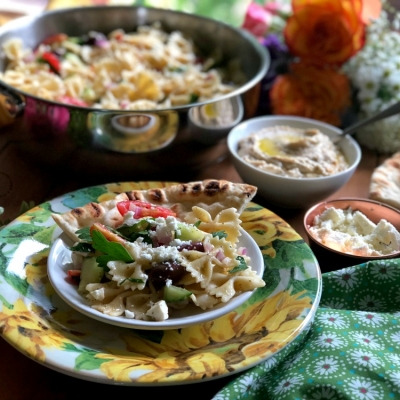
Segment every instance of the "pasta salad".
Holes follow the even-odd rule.
[[[194,206],[193,211],[196,223],[187,223],[178,218],[172,209],[137,200],[119,201],[116,206],[123,217],[123,222],[117,229],[96,222],[75,232],[80,240],[71,247],[73,266],[68,272],[71,282],[78,284],[78,290],[89,302],[92,308],[110,316],[123,316],[127,318],[149,321],[163,321],[169,318],[174,309],[180,309],[192,304],[203,310],[210,309],[220,303],[224,303],[241,293],[265,286],[265,282],[251,268],[251,260],[246,253],[246,248],[238,246],[240,220],[236,208],[221,210],[213,220],[207,210]]]
[[[167,33],[161,29],[160,24],[154,24],[150,26],[139,26],[136,31],[128,33],[121,29],[114,30],[107,35],[92,31],[78,37],[74,37],[61,33],[47,38],[35,48],[25,48],[20,38],[11,38],[2,47],[8,62],[6,69],[0,76],[0,80],[25,92],[45,99],[78,106],[108,109],[139,110],[163,109],[215,98],[230,92],[236,88],[233,84],[224,82],[222,70],[215,68],[215,59],[201,59],[196,53],[193,43],[179,31]]]

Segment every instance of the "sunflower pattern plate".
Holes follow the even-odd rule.
[[[227,376],[250,368],[266,360],[288,345],[309,327],[314,317],[321,295],[321,272],[313,253],[301,237],[284,221],[275,214],[252,201],[241,215],[242,226],[256,241],[263,255],[265,266],[264,279],[267,283],[265,287],[257,289],[247,302],[230,313],[215,320],[177,330],[144,331],[114,326],[92,319],[72,309],[54,292],[47,275],[47,259],[51,245],[62,232],[50,216],[52,212],[64,212],[92,201],[104,201],[112,198],[118,193],[130,190],[169,186],[170,182],[123,182],[90,187],[73,192],[44,203],[23,214],[0,231],[0,331],[4,339],[22,353],[48,367],[75,377],[104,383],[141,386],[193,383]]]

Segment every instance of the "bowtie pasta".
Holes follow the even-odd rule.
[[[93,308],[104,314],[149,321],[162,321],[169,318],[174,309],[180,309],[190,304],[205,310],[212,308],[218,304],[227,302],[238,294],[265,286],[265,282],[250,268],[251,260],[246,254],[246,249],[238,246],[240,220],[235,208],[229,208],[222,211],[213,219],[207,211],[199,207],[193,207],[192,212],[196,220],[194,224],[184,222],[176,218],[171,211],[158,206],[156,215],[138,218],[131,210],[124,215],[124,223],[115,230],[99,223],[77,231],[80,241],[73,246],[72,260],[74,265],[69,276],[80,275],[78,290],[89,302]]]
[[[12,38],[4,44],[3,49],[9,62],[4,73],[0,73],[0,79],[12,86],[25,92],[45,99],[79,106],[108,109],[141,110],[164,109],[219,97],[236,89],[233,84],[223,82],[222,70],[212,67],[216,60],[202,60],[196,53],[192,42],[179,31],[168,33],[164,32],[157,23],[151,26],[140,26],[136,32],[127,33],[119,28],[106,36],[98,32],[91,32],[79,37],[71,37],[64,34],[58,34],[46,39],[34,49],[24,47],[20,38]]]

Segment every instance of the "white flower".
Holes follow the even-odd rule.
[[[332,356],[326,356],[317,360],[313,366],[313,369],[315,373],[320,375],[323,376],[327,376],[331,374],[333,374],[338,371],[339,367],[339,364],[337,360]]]
[[[362,297],[358,302],[359,308],[363,310],[370,311],[378,311],[383,309],[386,303],[385,302],[382,298],[374,296],[374,295],[369,293]]]
[[[367,326],[379,326],[385,321],[385,317],[378,313],[366,312],[360,311],[356,313],[359,320],[360,320],[361,324],[363,324]]]
[[[322,386],[323,387],[315,387],[311,394],[310,400],[333,400],[337,399],[337,391],[331,387],[327,386],[326,387]]]
[[[357,75],[353,78],[352,82],[359,90],[369,92],[375,93],[379,90],[380,83],[383,77],[383,69],[378,69],[372,65],[371,66],[367,65],[362,65],[358,70]]]
[[[344,337],[340,336],[334,332],[330,332],[326,331],[322,333],[315,339],[315,346],[319,348],[319,347],[329,349],[342,348],[346,342],[343,338]]]
[[[400,371],[392,371],[387,374],[390,375],[392,382],[396,385],[397,389],[400,389]]]
[[[286,394],[294,390],[298,387],[302,385],[305,378],[305,377],[302,376],[298,374],[296,374],[283,379],[279,381],[277,386],[274,390],[275,395],[276,394]]]
[[[336,271],[333,272],[333,278],[337,284],[338,283],[341,286],[347,288],[352,288],[356,285],[358,281],[356,269],[354,267],[350,267],[348,268],[344,268],[340,270]]]
[[[354,378],[346,381],[347,386],[350,391],[352,400],[356,400],[358,399],[363,400],[372,400],[381,399],[383,394],[381,389],[370,380],[366,378]]]
[[[384,348],[383,347],[383,346],[375,336],[369,332],[361,332],[357,331],[350,334],[351,339],[363,346],[375,350]]]
[[[400,13],[392,7],[388,0],[382,0],[383,9],[379,18],[371,23],[367,28],[366,42],[363,48],[352,57],[343,67],[343,72],[348,76],[355,90],[359,111],[359,119],[365,118],[385,109],[395,102],[400,101],[400,32],[396,30],[396,26],[400,26]],[[379,152],[392,154],[400,149],[400,121],[397,117],[389,123],[385,121],[379,121],[359,130],[356,135],[357,142],[368,148]],[[390,16],[387,11],[390,10]]]
[[[348,321],[341,316],[340,314],[333,312],[331,313],[327,312],[323,315],[319,317],[319,321],[322,325],[334,327],[332,328],[343,328],[348,326]]]
[[[395,280],[399,273],[398,269],[395,264],[390,262],[391,261],[380,260],[382,261],[377,261],[374,265],[370,267],[370,272],[374,279],[376,279],[379,281],[391,281]]]
[[[245,394],[252,386],[255,382],[254,375],[250,373],[251,374],[246,374],[241,376],[239,380],[234,384],[235,389],[234,389],[236,392]]]
[[[393,341],[398,344],[400,344],[400,331],[398,331],[394,333],[390,335],[390,336],[392,340]]]
[[[370,352],[362,349],[356,349],[358,350],[349,351],[349,355],[350,357],[357,365],[370,368],[372,370],[377,367],[382,366],[383,363],[381,359],[373,353]]]

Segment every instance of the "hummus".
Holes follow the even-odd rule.
[[[271,173],[290,177],[311,178],[333,175],[348,168],[348,163],[344,155],[338,147],[331,141],[329,137],[317,129],[312,128],[306,129],[298,129],[287,126],[275,126],[265,128],[241,140],[238,147],[238,155],[244,160],[255,167]]]

